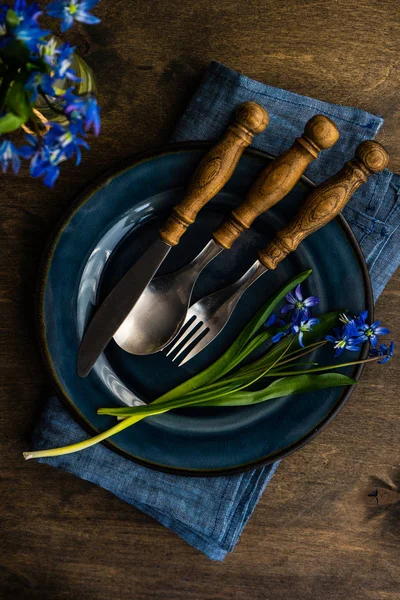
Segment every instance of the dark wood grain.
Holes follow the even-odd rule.
[[[308,446],[283,461],[247,526],[234,553],[221,564],[211,562],[158,523],[94,485],[48,467],[23,462],[21,455],[34,419],[50,390],[36,348],[33,320],[33,285],[38,261],[47,236],[79,190],[95,176],[131,153],[166,142],[207,64],[214,58],[262,81],[333,102],[354,105],[385,116],[386,123],[378,138],[390,152],[392,169],[400,171],[399,36],[400,14],[397,0],[302,1],[221,0],[217,3],[155,0],[102,0],[97,11],[103,22],[99,27],[81,28],[68,36],[86,58],[98,76],[103,112],[103,130],[78,168],[66,163],[54,192],[22,173],[18,178],[0,177],[0,309],[1,489],[0,552],[1,577],[0,598],[16,600],[142,600],[146,599],[269,600],[400,600],[400,472],[399,431],[400,415],[398,362],[368,367],[357,390],[336,421]],[[376,305],[377,316],[391,325],[393,337],[399,339],[400,274],[395,275]]]

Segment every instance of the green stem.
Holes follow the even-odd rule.
[[[309,346],[300,349],[288,354],[285,361],[280,362],[280,366],[294,361],[308,354],[313,350],[318,348],[326,343],[325,341],[321,341],[312,344]],[[238,377],[225,380],[225,382],[232,382],[236,380],[241,380],[245,376],[251,376],[263,370],[259,367],[254,367],[252,363],[246,367],[238,371]],[[288,349],[293,342],[294,338],[290,342]],[[285,355],[283,353],[280,358]]]
[[[363,364],[375,361],[382,357],[378,356],[375,357],[358,361],[354,361],[346,363],[330,365],[307,370],[301,371],[301,375],[302,374],[314,373],[328,370],[341,368],[354,365]],[[266,376],[275,376],[279,375],[279,377],[289,376],[293,375],[297,375],[300,373],[295,371],[293,372],[289,371],[283,372],[277,370],[275,373],[271,372]]]
[[[297,362],[299,363],[294,363],[290,366],[293,367],[297,367],[314,366],[318,366],[319,363],[315,362]],[[278,368],[275,369],[274,372],[277,373],[281,371],[284,367],[278,365]]]
[[[111,428],[91,438],[68,446],[46,450],[29,452],[23,452],[23,455],[26,460],[36,458],[58,456],[73,453],[85,449],[98,443],[116,434],[137,422],[143,418],[141,415],[134,415],[120,422]],[[166,409],[158,411],[161,413],[166,411]]]
[[[52,104],[48,99],[45,93],[39,88],[41,96],[49,108],[57,114],[64,116],[65,116],[65,114],[63,110],[59,109]]]
[[[328,343],[327,342],[326,340],[321,340],[323,341],[315,342],[303,348],[300,348],[291,353],[290,352],[287,356],[287,360],[284,362],[289,362],[289,358],[293,356],[298,358],[299,357],[308,354],[312,350],[317,349],[322,346]]]
[[[5,100],[11,83],[13,79],[13,76],[8,72],[2,76],[0,87],[0,111],[4,109],[5,104]]]

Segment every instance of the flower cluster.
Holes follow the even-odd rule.
[[[287,304],[282,307],[281,314],[286,315],[289,320],[288,322],[279,319],[273,314],[265,325],[268,327],[274,326],[279,328],[272,338],[272,342],[276,343],[284,337],[292,333],[297,334],[300,347],[304,347],[303,339],[304,333],[311,331],[312,328],[319,323],[319,319],[311,317],[311,308],[315,306],[319,303],[319,297],[313,296],[304,299],[301,289],[300,283],[294,291],[286,295]]]
[[[85,138],[90,129],[98,136],[100,129],[100,109],[93,94],[77,95],[77,84],[81,81],[72,67],[75,48],[67,43],[58,43],[51,37],[51,32],[40,27],[38,20],[42,12],[35,2],[29,4],[24,0],[14,0],[13,8],[0,3],[0,165],[4,174],[11,165],[13,172],[18,173],[20,166],[20,158],[30,159],[30,174],[35,177],[43,177],[46,185],[53,186],[59,174],[59,164],[74,156],[78,165],[81,159],[81,147],[89,148]],[[76,20],[88,24],[98,23],[99,19],[88,12],[97,4],[99,0],[55,0],[45,9],[48,15],[61,19],[61,31],[68,30]],[[39,97],[60,117],[59,122],[45,122],[35,121],[34,104]],[[19,147],[6,136],[21,127],[30,130],[34,129],[36,133],[26,135],[27,145]],[[28,128],[24,124],[30,121],[32,125]],[[60,88],[60,81],[64,82],[63,89]]]
[[[380,325],[380,321],[376,321],[370,325],[367,323],[368,315],[368,311],[361,311],[359,315],[352,318],[345,314],[339,316],[343,327],[334,329],[333,335],[326,336],[326,340],[334,344],[335,352],[334,356],[337,357],[345,350],[354,351],[359,351],[362,344],[366,342],[370,343],[372,348],[370,352],[371,357],[375,356],[386,357],[388,359],[380,361],[382,363],[387,362],[394,352],[394,342],[390,345],[391,351],[390,357],[389,352],[385,345],[381,345],[380,350],[376,350],[379,335],[385,335],[390,333],[389,329]]]
[[[334,345],[334,358],[338,357],[344,350],[359,351],[364,342],[369,342],[371,346],[369,353],[369,358],[381,358],[377,363],[382,364],[388,362],[394,353],[394,341],[388,346],[381,344],[378,349],[378,336],[389,334],[389,329],[380,325],[380,321],[376,321],[371,324],[367,323],[368,311],[363,311],[351,319],[346,313],[339,316],[341,327],[335,328],[332,334],[325,337],[326,340]],[[300,283],[293,292],[289,293],[286,297],[287,304],[284,305],[280,312],[288,318],[285,322],[273,313],[265,324],[273,332],[272,342],[276,343],[291,333],[298,335],[299,346],[304,347],[303,339],[304,333],[309,331],[321,321],[311,315],[311,308],[319,304],[319,299],[316,295],[303,298]]]

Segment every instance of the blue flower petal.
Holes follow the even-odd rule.
[[[294,293],[290,292],[286,295],[286,300],[291,304],[295,304],[297,303],[297,299],[296,298],[293,294]]]
[[[291,304],[285,304],[281,309],[281,314],[285,314],[292,311],[293,309],[293,305]]]
[[[312,307],[318,304],[320,300],[319,297],[314,296],[310,296],[304,300],[304,306],[308,307]]]
[[[303,339],[303,335],[304,335],[302,331],[301,330],[298,336],[298,341],[300,346],[303,347],[304,347]]]
[[[295,294],[297,301],[301,301],[303,300],[303,296],[301,292],[301,284],[298,284],[295,289]]]
[[[342,354],[344,350],[344,347],[340,347],[336,348],[334,355],[334,359],[335,358]]]
[[[100,23],[100,19],[83,11],[77,11],[75,18],[78,21],[87,24],[96,24]]]
[[[384,327],[378,327],[376,328],[375,329],[375,334],[378,335],[386,335],[390,333],[390,331],[388,328]]]

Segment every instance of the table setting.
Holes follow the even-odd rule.
[[[383,369],[396,352],[389,324],[374,318],[374,306],[400,262],[398,238],[400,177],[390,170],[389,153],[375,139],[384,119],[361,109],[320,100],[257,81],[213,60],[183,113],[168,144],[142,152],[119,163],[110,161],[110,169],[88,184],[62,216],[48,240],[36,279],[35,314],[38,347],[53,391],[41,411],[23,456],[27,460],[46,464],[98,485],[160,522],[213,561],[221,561],[234,550],[247,523],[280,464],[328,429],[368,370]],[[29,160],[29,173],[55,189],[65,160],[83,161],[93,134],[101,137],[100,105],[95,68],[87,67],[69,43],[47,39],[51,32],[39,29],[40,8],[20,0],[0,14],[0,51],[2,115],[0,119],[0,160],[4,171],[18,173],[21,160]],[[78,21],[94,28],[100,21],[96,15],[97,1],[54,1],[46,9],[48,17],[61,20],[61,35]],[[23,142],[14,141],[22,129]]]

